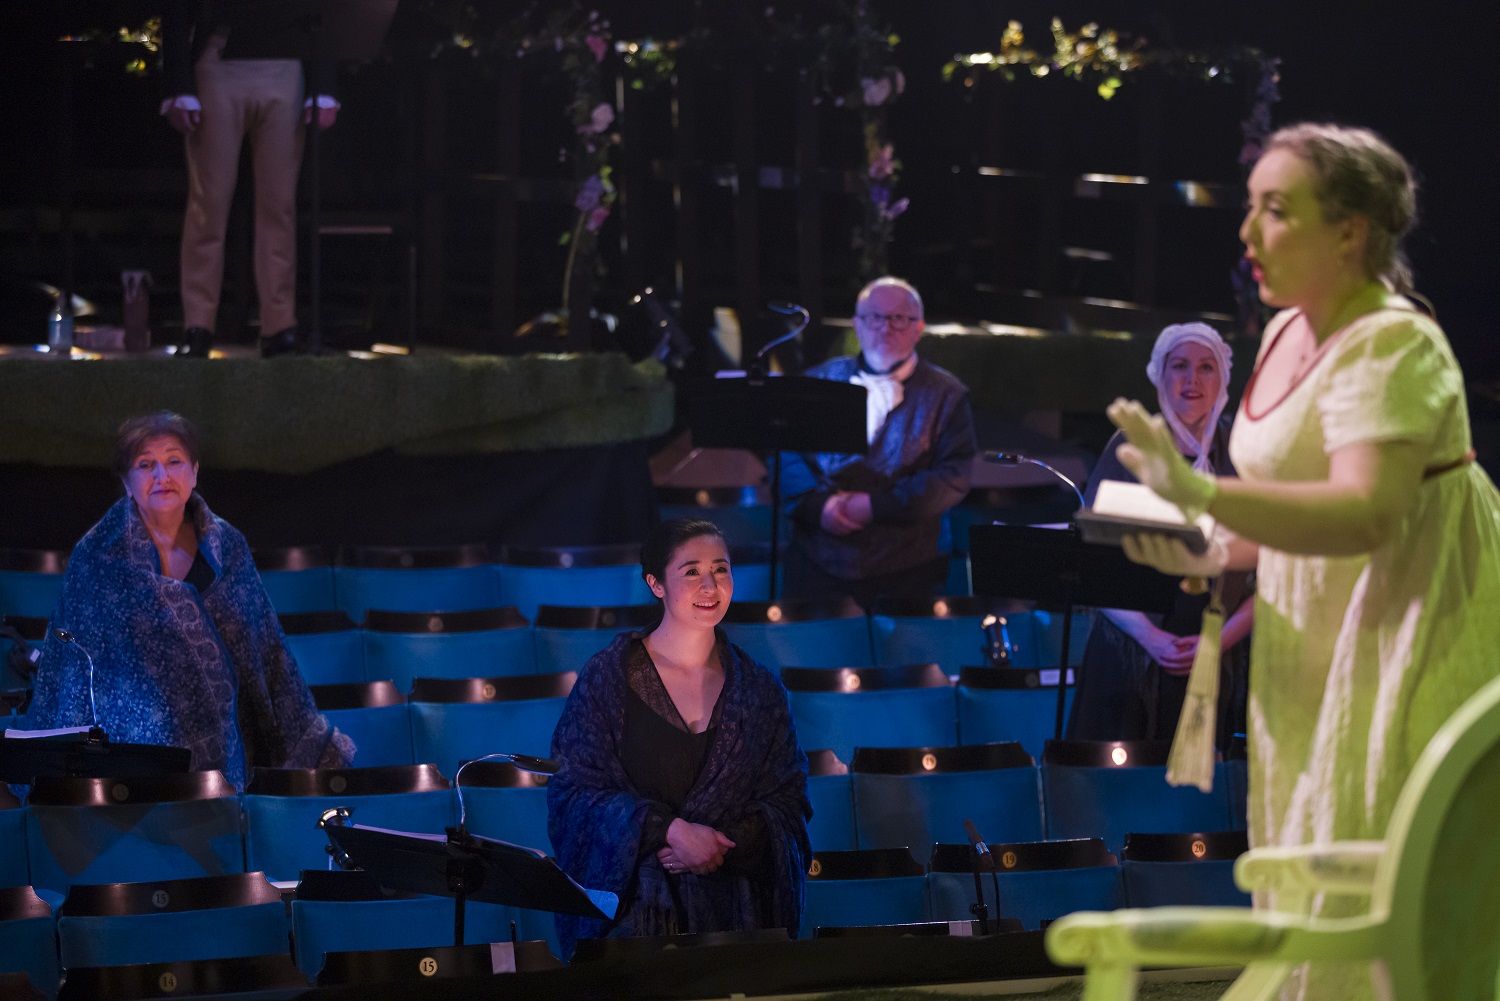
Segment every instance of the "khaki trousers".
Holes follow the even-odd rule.
[[[185,138],[189,186],[181,249],[181,289],[185,326],[214,330],[222,286],[226,229],[236,183],[241,146],[247,135],[251,143],[254,192],[254,268],[262,336],[279,332],[296,323],[296,196],[304,136],[302,66],[297,60],[222,60],[225,38],[215,35],[194,66],[201,111],[199,128]]]

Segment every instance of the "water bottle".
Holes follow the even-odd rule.
[[[65,290],[57,292],[49,319],[48,334],[48,353],[59,354],[70,354],[74,343],[73,321],[71,297]]]

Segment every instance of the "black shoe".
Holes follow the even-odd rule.
[[[176,357],[182,358],[209,359],[214,335],[210,329],[199,327],[188,327],[183,332],[183,338],[177,349]]]
[[[259,342],[261,358],[270,358],[290,354],[305,354],[297,326],[292,326],[267,337],[261,337]]]

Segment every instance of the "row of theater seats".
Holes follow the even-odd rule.
[[[328,985],[356,982],[379,967],[370,953],[380,950],[421,950],[453,944],[453,901],[445,897],[384,892],[367,873],[307,871],[297,884],[271,885],[263,872],[251,872],[109,884],[75,884],[64,894],[28,886],[0,888],[0,992],[8,986],[7,975],[27,976],[46,998],[57,996],[59,976],[66,971],[63,999],[159,996],[209,986],[210,975],[232,990],[292,988],[314,981]],[[801,935],[806,938],[877,926],[970,921],[977,896],[987,909],[985,931],[1034,930],[1072,911],[1185,904],[1248,905],[1232,882],[1232,860],[1246,849],[1244,832],[1203,832],[1180,835],[1135,835],[1118,858],[1095,839],[992,845],[996,868],[983,872],[976,891],[973,850],[966,844],[936,844],[924,866],[905,849],[815,853],[810,865]],[[552,968],[557,946],[550,915],[513,906],[471,901],[465,905],[465,944],[520,941],[505,953],[516,969]],[[437,963],[418,952],[396,961]],[[203,961],[221,960],[206,974]]]
[[[1015,741],[1033,758],[1041,759],[1045,743],[1054,732],[1058,689],[1050,671],[966,667],[955,681],[934,664],[902,668],[785,669],[781,672],[801,745],[810,750],[830,750],[846,763],[857,748],[975,745]],[[359,748],[355,763],[367,766],[434,762],[450,775],[459,762],[499,751],[548,756],[552,734],[577,674],[573,671],[554,674],[475,678],[415,678],[405,693],[390,681],[312,686],[314,698],[333,724],[351,737]]]

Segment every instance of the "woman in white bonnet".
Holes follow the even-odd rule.
[[[1103,740],[1171,739],[1177,723],[1208,597],[1181,595],[1173,611],[1165,615],[1114,609],[1097,609],[1080,670],[1079,685],[1067,734],[1070,739]],[[1225,416],[1232,356],[1219,334],[1203,322],[1166,326],[1157,339],[1146,371],[1156,389],[1161,414],[1174,435],[1179,452],[1199,471],[1219,475],[1234,475],[1228,456],[1229,421]],[[1230,613],[1223,631],[1224,656],[1221,683],[1219,747],[1224,750],[1232,733],[1243,731],[1248,636],[1254,612],[1248,573],[1226,575],[1223,600]],[[1107,480],[1135,481],[1114,453],[1126,438],[1118,431],[1106,446],[1087,485],[1086,502],[1091,505],[1100,482]]]

